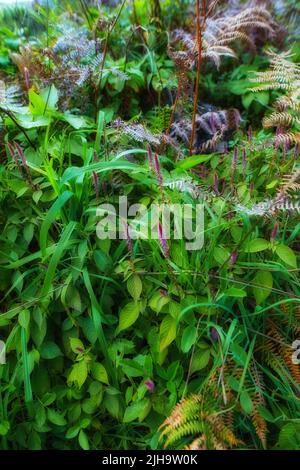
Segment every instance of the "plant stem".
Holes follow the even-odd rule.
[[[201,74],[202,54],[202,29],[200,15],[200,0],[196,0],[196,20],[197,34],[196,38],[198,49],[198,55],[197,70],[195,90],[194,97],[194,104],[192,120],[192,129],[189,149],[191,155],[192,153],[194,140],[195,136],[196,128],[196,118],[198,102],[199,92],[199,87]],[[202,5],[204,10],[206,8],[206,4],[205,0],[203,0]]]
[[[0,111],[7,115],[7,116],[11,118],[14,123],[23,134],[30,145],[34,150],[36,150],[36,146],[35,145],[32,141],[23,127],[18,123],[16,119],[11,112],[2,108],[0,108]]]

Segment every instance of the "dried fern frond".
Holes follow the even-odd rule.
[[[280,111],[285,111],[288,109],[290,109],[294,111],[299,113],[300,111],[300,101],[298,98],[286,96],[281,96],[276,100],[275,105],[276,109]]]
[[[295,144],[299,144],[300,142],[300,132],[293,132],[289,131],[291,132],[282,133],[278,133],[275,139],[274,140],[278,145],[278,146],[282,145],[288,147],[289,147]]]
[[[206,439],[205,435],[201,435],[201,436],[192,441],[192,443],[184,447],[184,450],[207,450]]]
[[[293,56],[290,51],[283,52],[278,54],[270,50],[266,52],[270,62],[270,66],[269,70],[262,72],[256,72],[254,77],[250,78],[252,82],[259,85],[250,90],[254,92],[264,90],[273,90],[275,89],[287,91],[291,91],[299,96],[300,78],[300,66],[291,61]]]
[[[294,192],[295,191],[300,190],[300,169],[296,169],[291,175],[285,175],[283,178],[283,183],[279,189],[279,193],[284,195],[290,192]]]
[[[300,124],[300,119],[296,117],[295,117],[287,112],[275,112],[270,115],[271,116],[264,117],[263,122],[263,127],[265,128],[280,127],[290,127],[296,124]]]
[[[274,38],[275,34],[276,26],[272,16],[266,8],[253,6],[245,9],[234,14],[226,15],[219,17],[207,18],[205,30],[203,31],[202,50],[202,59],[211,60],[218,69],[221,63],[221,58],[225,55],[236,59],[236,54],[233,47],[236,42],[240,42],[246,45],[251,50],[255,51],[258,35],[257,31],[264,31],[266,35],[266,40]],[[173,32],[172,39],[172,43],[177,46],[181,46],[181,50],[173,53],[173,60],[177,54],[177,60],[181,59],[184,63],[180,63],[181,67],[190,68],[197,62],[197,47],[194,35],[183,30],[178,29]]]
[[[265,405],[265,401],[263,393],[264,387],[263,376],[262,372],[257,369],[256,365],[252,363],[251,368],[252,377],[253,377],[255,385],[255,393],[252,398],[253,410],[251,416],[253,425],[255,429],[256,433],[260,440],[264,449],[268,448],[267,447],[267,425],[265,420],[259,411],[259,407]]]
[[[254,92],[268,90],[280,90],[286,92],[286,95],[279,97],[274,104],[276,111],[263,119],[263,127],[267,128],[276,127],[278,131],[275,140],[276,147],[282,145],[286,147],[300,143],[300,133],[298,130],[300,122],[298,115],[300,108],[300,66],[291,61],[293,56],[289,51],[278,54],[272,51],[267,51],[270,62],[270,69],[264,72],[257,72],[251,80],[256,86],[250,90]]]
[[[294,364],[292,358],[292,347],[284,341],[280,329],[281,325],[269,320],[268,323],[269,328],[267,334],[267,340],[264,340],[263,347],[266,360],[269,365],[273,368],[276,373],[281,373],[289,382],[293,383],[293,380],[296,384],[300,384],[300,364]]]

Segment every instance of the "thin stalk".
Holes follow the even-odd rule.
[[[197,70],[195,90],[194,97],[194,103],[192,121],[192,129],[189,148],[190,154],[192,154],[194,138],[195,138],[196,126],[196,117],[198,104],[199,92],[199,88],[201,75],[202,55],[202,28],[200,14],[200,0],[196,0],[196,22],[197,34],[196,38],[198,50],[198,55]],[[205,0],[203,0],[202,3],[204,14],[205,15],[206,4]]]
[[[2,108],[0,108],[0,111],[7,115],[7,116],[11,118],[14,123],[23,134],[30,145],[34,150],[38,150],[37,149],[35,145],[32,141],[23,127],[18,123],[16,119],[11,112]]]

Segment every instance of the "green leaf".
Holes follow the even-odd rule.
[[[128,423],[134,421],[138,419],[140,423],[145,417],[145,412],[148,412],[149,408],[149,403],[150,403],[149,399],[143,399],[135,402],[126,408],[125,411],[123,419],[123,423]]]
[[[200,349],[196,351],[192,359],[191,368],[191,374],[200,370],[204,368],[208,365],[210,357],[210,350],[209,348],[201,350],[202,349]]]
[[[40,235],[40,247],[43,258],[46,256],[47,237],[48,235],[49,229],[51,225],[60,214],[61,210],[66,203],[73,195],[73,193],[69,191],[64,191],[58,198],[52,206],[46,213],[46,216],[41,226]]]
[[[177,167],[181,168],[182,169],[189,169],[194,167],[200,164],[209,160],[213,156],[209,155],[193,155],[193,156],[186,158],[178,163],[177,162]]]
[[[53,342],[49,341],[42,344],[40,351],[41,358],[48,360],[50,360],[63,355],[59,347]]]
[[[77,384],[78,387],[81,388],[87,378],[88,370],[86,362],[83,359],[79,362],[74,364],[68,377],[68,383],[73,383]]]
[[[102,111],[99,111],[98,116],[97,130],[95,142],[94,149],[97,153],[100,151],[100,145],[101,139],[103,132],[105,121],[105,114],[102,109]]]
[[[77,116],[72,114],[68,112],[66,112],[61,115],[61,117],[62,119],[69,123],[72,127],[76,129],[80,129],[85,127],[89,127],[89,126],[86,119],[82,116]]]
[[[28,326],[30,321],[30,313],[28,309],[21,311],[18,317],[18,321],[21,326],[25,329],[27,329]]]
[[[284,450],[299,450],[300,448],[300,441],[299,437],[300,431],[300,424],[291,422],[282,427],[280,431],[278,442],[279,444],[279,449]]]
[[[244,367],[246,363],[247,359],[247,354],[243,348],[239,345],[236,343],[232,342],[230,347],[235,361],[240,365]]]
[[[268,271],[259,271],[255,276],[252,283],[257,285],[257,287],[253,287],[253,291],[256,301],[257,304],[261,304],[270,295],[273,285],[273,279],[272,274]]]
[[[282,261],[283,261],[290,266],[294,268],[297,268],[297,260],[295,255],[292,249],[285,245],[281,244],[276,247],[276,253]]]
[[[108,377],[105,367],[100,363],[95,362],[92,367],[91,370],[91,372],[94,378],[100,382],[104,383],[108,385],[109,384]]]
[[[48,408],[47,413],[48,420],[53,424],[57,425],[58,426],[63,426],[67,424],[67,423],[64,417],[58,412],[50,408]]]
[[[67,433],[66,434],[66,439],[72,439],[77,436],[80,430],[80,427],[77,425],[75,425],[68,429]]]
[[[40,296],[45,297],[48,293],[50,289],[53,278],[54,277],[57,265],[65,249],[67,248],[69,240],[78,222],[70,222],[65,228],[62,234],[58,244],[57,243],[56,249],[51,259],[47,269],[46,274]]]
[[[189,326],[184,329],[181,341],[181,349],[184,353],[188,353],[191,348],[194,344],[197,338],[197,328],[194,326]]]
[[[53,84],[49,87],[48,87],[41,92],[41,96],[43,99],[45,104],[43,110],[44,111],[40,114],[44,114],[47,110],[55,110],[57,105],[59,96],[58,95],[58,91],[54,85]]]
[[[213,256],[217,263],[221,265],[225,263],[229,258],[230,254],[228,250],[222,247],[215,247],[213,252]]]
[[[247,414],[251,414],[251,413],[253,409],[253,404],[250,396],[248,392],[244,390],[244,391],[241,392],[240,397],[240,403],[242,408],[245,412]]]
[[[247,295],[245,291],[242,289],[231,287],[233,288],[230,288],[224,292],[224,295],[231,297],[243,298],[244,297]]]
[[[83,344],[81,340],[77,338],[70,338],[70,345],[71,349],[75,354],[79,354],[84,352],[85,349]]]
[[[25,402],[27,403],[31,402],[33,397],[32,392],[32,388],[31,384],[30,375],[32,369],[30,367],[30,358],[27,347],[27,336],[25,328],[21,327],[21,345],[22,351],[23,373],[24,380],[25,398]]]
[[[250,241],[246,246],[245,252],[252,253],[254,253],[266,250],[266,249],[270,248],[270,242],[266,240],[261,238],[257,238]]]
[[[162,351],[172,343],[176,337],[176,320],[172,317],[170,315],[166,315],[162,322],[160,326],[160,352]]]
[[[8,432],[10,428],[10,423],[7,421],[1,421],[0,424],[0,434],[1,436],[5,436]]]
[[[158,313],[162,310],[164,306],[170,302],[170,297],[166,295],[161,294],[160,290],[154,293],[154,294],[149,301],[149,306],[154,312]]]
[[[140,311],[140,308],[138,303],[132,301],[125,305],[122,309],[120,313],[118,331],[119,332],[128,328],[138,319]]]
[[[136,301],[139,299],[142,292],[142,282],[139,276],[135,274],[134,274],[130,276],[127,282],[127,287],[128,291],[135,301]]]
[[[80,447],[84,450],[89,450],[89,444],[87,435],[81,428],[79,435],[78,440]]]

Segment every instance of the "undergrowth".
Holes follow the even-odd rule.
[[[102,1],[58,2],[35,2],[34,7],[1,8],[0,38],[0,338],[3,342],[0,370],[0,449],[230,449],[299,449],[300,371],[293,343],[300,338],[299,234],[300,58],[297,2],[157,0]],[[153,204],[202,206],[204,214],[203,247],[188,251],[185,240],[166,237],[159,223],[156,236],[148,239],[135,238],[123,218],[118,218],[124,237],[99,237],[100,204],[119,205],[119,196],[127,197],[128,205],[144,204],[148,216]]]

